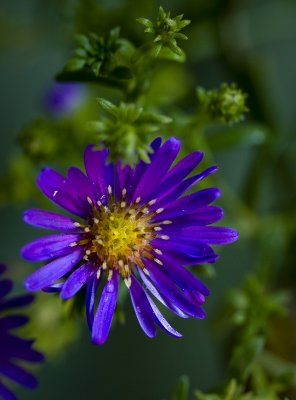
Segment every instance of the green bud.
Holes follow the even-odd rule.
[[[179,15],[173,18],[170,17],[170,12],[165,12],[162,7],[160,7],[157,19],[155,23],[145,18],[141,18],[137,19],[138,22],[145,26],[144,32],[149,33],[153,35],[153,48],[152,52],[155,57],[170,58],[179,61],[184,61],[185,56],[183,51],[178,45],[176,39],[180,39],[187,40],[187,36],[180,32],[183,28],[190,24],[190,20],[183,20],[183,15]],[[168,54],[167,50],[171,50]]]
[[[208,114],[213,121],[231,124],[238,122],[244,119],[244,113],[248,112],[248,107],[246,105],[246,101],[247,95],[238,88],[235,83],[229,84],[223,83],[218,89],[212,90],[206,90],[201,87],[197,87],[197,95],[199,103],[203,112]]]
[[[149,161],[148,153],[151,151],[149,144],[153,135],[162,128],[164,124],[171,122],[169,117],[153,112],[146,111],[141,107],[133,103],[126,103],[122,102],[117,106],[104,99],[97,99],[100,106],[107,115],[101,117],[100,121],[91,121],[89,124],[89,129],[97,134],[99,142],[103,142],[105,147],[109,148],[111,159],[116,160],[121,159],[123,163],[135,163],[139,158],[147,162]]]

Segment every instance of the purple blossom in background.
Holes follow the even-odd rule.
[[[76,83],[54,83],[47,91],[44,98],[44,107],[46,111],[55,116],[59,116],[71,113],[81,105],[85,99],[86,95],[86,89],[84,85]]]
[[[120,277],[126,283],[138,321],[145,333],[150,337],[156,336],[156,324],[173,336],[181,336],[167,321],[156,306],[151,295],[174,313],[181,317],[204,318],[205,313],[201,307],[210,291],[186,267],[192,265],[215,262],[218,256],[210,246],[231,243],[237,239],[238,232],[230,228],[209,226],[224,217],[222,209],[210,204],[221,194],[218,188],[209,188],[179,197],[218,168],[213,166],[200,173],[187,177],[202,160],[203,154],[197,151],[188,155],[172,167],[180,148],[180,142],[173,137],[162,144],[159,137],[150,144],[153,150],[150,164],[140,161],[135,168],[107,162],[108,150],[97,150],[91,145],[86,148],[84,159],[86,174],[76,167],[70,167],[66,178],[50,168],[43,169],[36,182],[45,195],[64,209],[77,216],[78,220],[52,212],[33,208],[25,212],[24,220],[31,225],[62,232],[40,238],[26,245],[22,250],[23,257],[30,261],[49,261],[46,265],[31,274],[25,281],[26,288],[30,291],[40,290],[59,291],[62,299],[71,298],[86,284],[86,312],[93,343],[102,344],[107,338],[117,301]],[[99,302],[96,307],[96,294],[101,281],[103,286]]]
[[[12,281],[8,279],[1,279],[0,282],[0,398],[6,400],[16,400],[16,395],[2,382],[2,377],[7,378],[20,385],[30,388],[35,388],[37,385],[37,380],[32,374],[24,370],[23,367],[18,366],[18,362],[21,361],[22,366],[24,361],[32,363],[41,362],[43,359],[43,355],[32,348],[33,340],[27,340],[15,335],[10,331],[23,326],[28,322],[28,317],[17,314],[11,314],[11,310],[15,308],[25,307],[33,301],[34,297],[31,295],[25,295],[14,297],[7,299],[7,295],[11,292],[13,285]],[[0,275],[2,275],[6,268],[3,264],[0,264]]]

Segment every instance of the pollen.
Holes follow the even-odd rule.
[[[132,283],[130,277],[133,265],[142,266],[141,258],[144,256],[153,259],[160,264],[160,260],[154,258],[153,253],[153,249],[149,242],[157,237],[161,227],[156,227],[152,219],[157,212],[150,212],[149,207],[155,203],[156,199],[146,204],[140,204],[140,198],[137,198],[135,202],[131,203],[127,202],[125,198],[126,194],[126,188],[122,192],[122,198],[115,203],[112,193],[111,185],[108,189],[109,195],[108,204],[103,205],[100,200],[96,204],[92,203],[92,215],[84,229],[86,246],[85,255],[101,269],[107,269],[111,278],[114,267],[118,270],[128,286]],[[97,276],[100,276],[99,270]]]

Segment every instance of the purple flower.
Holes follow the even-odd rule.
[[[17,398],[13,393],[2,381],[1,376],[11,380],[18,384],[34,389],[37,385],[37,381],[35,377],[18,365],[18,361],[24,362],[25,361],[34,363],[43,361],[43,355],[32,348],[33,341],[24,339],[14,335],[11,331],[26,324],[28,320],[26,316],[15,314],[10,314],[11,309],[23,307],[31,303],[34,299],[32,295],[25,295],[14,297],[7,299],[7,295],[11,292],[13,285],[12,281],[8,279],[1,279],[0,282],[0,398],[6,400],[14,400]],[[0,264],[0,275],[2,275],[6,268],[3,264]]]
[[[138,321],[145,333],[150,337],[156,336],[156,324],[173,336],[182,336],[166,320],[156,306],[150,294],[174,313],[182,317],[204,318],[205,314],[201,307],[210,291],[185,266],[215,262],[218,256],[209,245],[214,244],[226,244],[237,240],[238,233],[230,228],[207,226],[223,218],[222,208],[210,205],[220,194],[220,190],[213,187],[182,196],[188,190],[217,169],[212,166],[200,173],[187,177],[202,160],[203,154],[196,150],[171,167],[180,149],[180,142],[173,137],[161,145],[161,138],[156,138],[151,145],[153,151],[149,165],[140,160],[135,168],[107,162],[108,150],[97,150],[91,145],[86,148],[84,159],[86,175],[77,167],[70,167],[66,178],[50,168],[43,169],[37,181],[40,188],[46,196],[63,208],[79,217],[79,221],[56,213],[32,208],[24,213],[24,220],[31,225],[62,232],[40,238],[26,245],[22,250],[23,257],[31,261],[50,261],[32,274],[24,282],[28,290],[60,291],[61,298],[67,299],[73,296],[86,284],[86,312],[94,343],[102,344],[107,338],[116,305],[120,278],[126,283]],[[100,281],[104,283],[98,306],[95,301]]]
[[[86,92],[85,88],[82,84],[74,83],[54,83],[48,90],[45,96],[44,101],[44,107],[50,114],[58,116],[67,114],[72,112],[80,106],[84,100]]]

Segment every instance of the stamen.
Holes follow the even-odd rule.
[[[150,275],[148,270],[145,268],[142,269],[145,274],[149,276]]]
[[[164,240],[168,240],[171,238],[167,235],[161,235],[160,238]]]
[[[73,242],[69,244],[70,247],[74,247],[78,245],[78,243],[77,242]]]
[[[141,201],[141,197],[137,197],[135,201],[135,203],[139,203]]]
[[[154,252],[160,255],[164,254],[162,252],[162,251],[158,249],[154,249]]]
[[[173,221],[167,220],[163,221],[162,220],[161,224],[168,225],[173,223]]]
[[[90,255],[91,254],[91,250],[89,249],[87,249],[85,253],[87,254],[85,255]]]
[[[112,192],[112,188],[110,184],[108,187],[108,192],[111,196]]]
[[[82,225],[80,223],[76,222],[75,222],[72,224],[76,227],[82,227]]]
[[[128,289],[130,288],[131,284],[131,278],[129,277],[127,278],[125,278],[124,281]]]
[[[105,260],[102,265],[103,270],[107,269],[107,264]]]
[[[109,282],[111,280],[113,273],[113,269],[110,269],[109,272],[107,280],[108,279]]]
[[[155,211],[156,213],[157,214],[158,214],[164,211],[164,208],[160,208]]]
[[[88,196],[87,195],[87,200],[90,205],[93,205],[92,199]]]
[[[162,266],[163,265],[162,261],[156,258],[154,258],[154,261],[157,263]]]
[[[84,230],[86,233],[90,232],[90,228],[89,227],[85,227]]]
[[[150,206],[156,203],[157,199],[154,199],[150,201],[148,203],[149,207]]]
[[[126,188],[123,188],[122,191],[122,197],[125,198],[127,192]]]
[[[99,219],[95,218],[93,218],[94,223],[97,224],[99,223]]]
[[[97,271],[96,275],[97,279],[99,279],[101,274],[101,269],[100,267]]]
[[[161,227],[157,226],[155,228],[154,226],[154,231],[160,231],[163,229]]]
[[[126,206],[126,202],[122,201],[124,202],[121,202],[120,206],[122,207],[120,208],[125,208]]]

